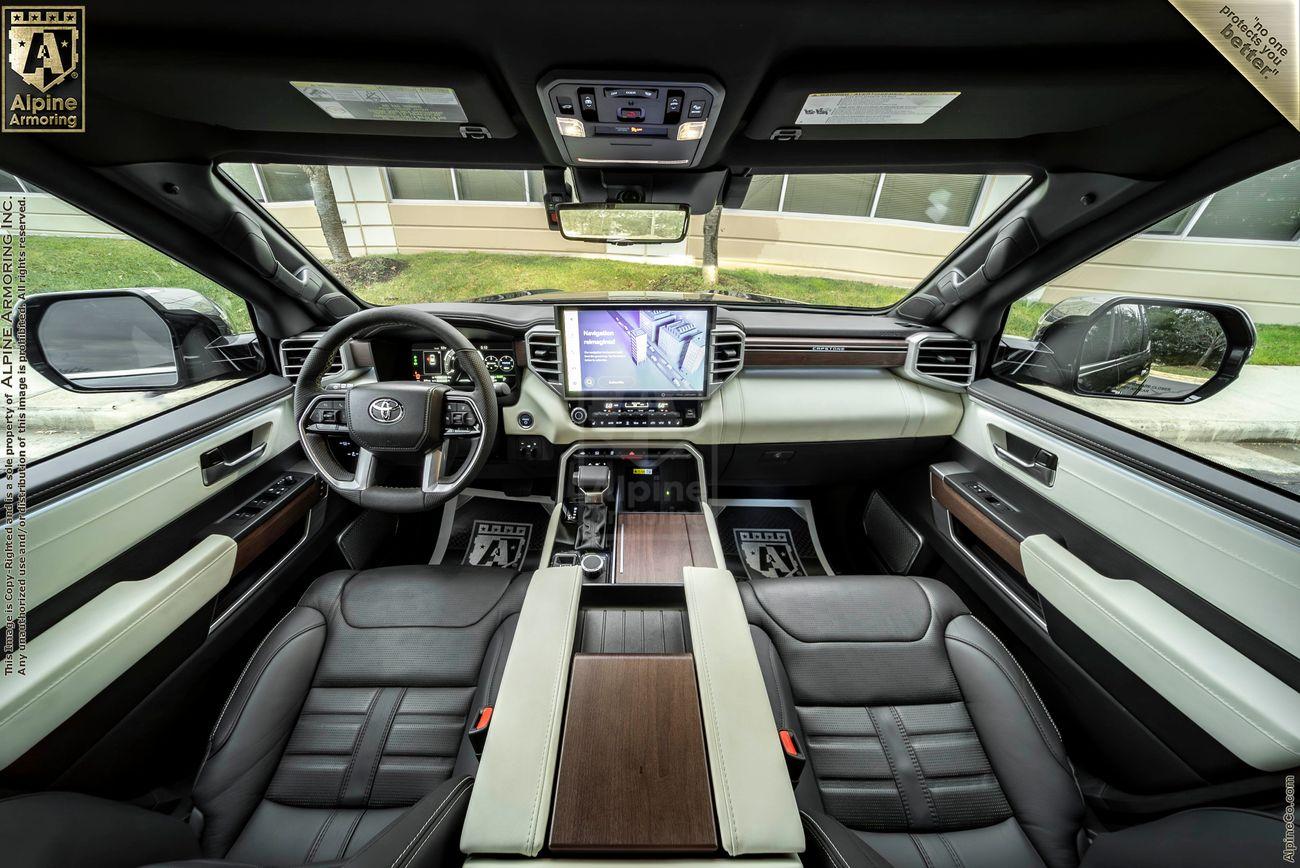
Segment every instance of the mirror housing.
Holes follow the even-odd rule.
[[[212,301],[194,290],[178,288],[132,288],[42,293],[26,297],[13,314],[25,313],[28,362],[38,374],[65,390],[79,392],[172,391],[216,378],[247,374],[261,369],[262,353],[255,335],[236,335],[224,312]]]
[[[1031,339],[1005,338],[995,371],[1015,381],[1050,386],[1079,396],[1166,403],[1194,403],[1218,393],[1236,379],[1255,348],[1256,332],[1250,317],[1239,307],[1220,303],[1156,297],[1123,296],[1108,298],[1085,296],[1063,300],[1042,315]]]
[[[689,226],[690,206],[686,204],[640,203],[565,203],[557,206],[560,232],[564,239],[621,245],[675,243],[685,239]]]

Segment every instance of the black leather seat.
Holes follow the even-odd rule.
[[[924,578],[878,577],[809,577],[741,583],[741,592],[777,725],[794,733],[809,760],[796,785],[796,798],[804,814],[808,862],[833,868],[884,866],[906,868],[1073,868],[1082,862],[1088,868],[1276,863],[1283,830],[1279,819],[1251,811],[1201,810],[1102,837],[1089,848],[1084,831],[1084,805],[1058,730],[1026,675],[1002,643],[941,583]]]
[[[344,863],[350,866],[429,866],[459,862],[458,836],[477,762],[466,737],[470,715],[494,701],[528,580],[514,571],[477,568],[397,567],[356,573],[338,572],[319,578],[254,652],[214,727],[206,758],[194,786],[190,826],[168,817],[86,796],[52,793],[15,797],[0,804],[0,840],[6,841],[7,863],[16,865],[136,866],[151,862],[203,859],[189,864],[282,866]]]

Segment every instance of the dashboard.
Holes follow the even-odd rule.
[[[764,478],[777,471],[801,472],[802,453],[787,444],[845,444],[875,441],[900,447],[923,438],[951,435],[962,415],[961,383],[955,383],[947,355],[959,351],[973,357],[968,340],[880,315],[846,315],[700,304],[674,300],[631,303],[436,303],[418,306],[446,320],[480,351],[497,386],[502,415],[496,455],[523,462],[549,460],[569,444],[622,439],[688,441],[699,446],[727,444],[763,470]],[[347,364],[380,380],[427,380],[466,390],[472,385],[440,338],[408,329],[373,336],[354,345]],[[942,362],[931,375],[926,360]]]

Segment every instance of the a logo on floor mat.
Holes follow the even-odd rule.
[[[780,578],[805,574],[790,530],[735,529],[736,548],[740,555],[744,568],[750,578]]]
[[[474,522],[470,542],[463,561],[467,565],[515,568],[521,567],[527,552],[532,530],[531,524],[478,520]]]

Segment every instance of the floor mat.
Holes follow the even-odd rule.
[[[530,570],[538,567],[554,502],[546,496],[510,497],[500,492],[477,489],[465,489],[444,510],[437,541],[430,564],[453,563]]]
[[[834,575],[821,549],[810,503],[806,501],[789,500],[736,499],[711,502],[727,567],[737,577],[744,575],[751,579],[814,575]]]

